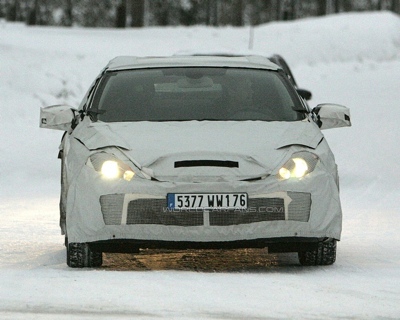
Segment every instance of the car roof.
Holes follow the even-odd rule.
[[[118,56],[110,61],[106,67],[107,71],[135,69],[149,68],[172,67],[225,67],[248,68],[259,69],[276,70],[281,69],[265,57],[253,55],[242,55],[244,56],[234,55],[174,55],[176,56],[154,57]]]

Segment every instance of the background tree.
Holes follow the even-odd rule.
[[[126,0],[120,0],[120,2],[117,7],[116,10],[116,27],[119,28],[125,28],[126,26],[126,19],[127,11],[126,4]]]
[[[237,26],[242,26],[243,24],[243,14],[244,4],[243,0],[234,0],[232,4],[232,25]]]
[[[144,25],[145,4],[145,0],[132,0],[130,1],[131,5],[131,26],[134,27],[143,27]]]
[[[5,2],[4,0],[0,0],[0,18],[5,18],[6,16],[6,9]]]
[[[62,25],[67,26],[76,25],[86,27],[125,27],[127,22],[132,27],[141,27],[145,25],[156,25],[160,26],[175,25],[193,25],[198,24],[218,26],[223,25],[232,25],[236,26],[249,25],[257,25],[271,21],[288,20],[343,12],[373,10],[390,10],[400,15],[400,0],[100,0],[0,0],[0,16],[9,21],[24,21],[29,25]]]
[[[207,5],[207,3],[203,3],[203,4],[199,1],[194,0],[186,1],[186,2],[184,6],[181,5],[179,9],[179,20],[180,24],[185,25],[193,25],[201,23],[201,9],[202,4],[203,6]]]
[[[319,0],[321,1],[317,1],[317,15],[319,16],[323,16],[327,14],[327,0]]]
[[[39,0],[34,0],[33,6],[29,11],[27,22],[28,25],[34,25],[38,24],[39,3]]]
[[[352,11],[353,7],[353,1],[351,0],[341,0],[343,9],[344,12],[348,12]]]
[[[64,25],[68,26],[72,26],[73,24],[73,5],[72,0],[65,0],[65,8],[64,13],[65,11],[64,18]]]
[[[74,5],[75,8],[74,13],[74,18],[76,15],[76,20],[78,24],[87,27],[115,27],[115,18],[116,10],[115,1],[109,0],[98,1],[96,0],[79,0]]]
[[[391,0],[391,10],[396,13],[399,14],[400,14],[400,0]]]
[[[8,21],[18,21],[18,20],[19,2],[20,1],[16,0],[7,5],[6,13],[6,17]]]
[[[154,24],[160,26],[166,26],[171,24],[170,21],[170,5],[172,5],[171,1],[167,0],[154,0],[150,2],[149,3],[149,8],[152,15],[153,21]]]
[[[206,25],[210,25],[217,26],[218,24],[218,2],[214,0],[207,0],[205,1],[206,21]]]

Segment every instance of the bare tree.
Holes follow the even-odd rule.
[[[19,8],[20,8],[19,2],[20,1],[16,0],[14,2],[8,3],[6,15],[8,21],[18,21]]]
[[[64,24],[67,26],[72,26],[73,22],[73,7],[72,0],[65,0],[65,20]]]
[[[284,4],[283,2],[279,0],[275,0],[276,17],[275,20],[279,21],[283,20],[283,19],[284,13],[283,15],[284,9]]]
[[[400,0],[391,0],[391,11],[396,12],[394,13],[400,14]]]
[[[153,14],[156,25],[162,26],[166,26],[169,25],[169,1],[163,0],[154,0],[150,2],[151,6],[151,10]]]
[[[317,15],[319,16],[323,16],[327,14],[327,0],[317,0]]]
[[[301,1],[296,0],[292,0],[291,7],[292,5],[292,19],[296,19],[300,17],[300,11],[301,5]]]
[[[38,15],[40,11],[39,10],[39,0],[34,0],[33,7],[31,7],[28,14],[27,23],[29,25],[36,25],[39,23],[39,19]]]
[[[234,2],[232,8],[232,25],[237,26],[242,26],[243,24],[243,11],[244,7],[243,0],[234,0]]]
[[[351,0],[342,0],[343,11],[348,12],[349,12],[353,10],[353,1]]]
[[[217,26],[218,24],[218,2],[215,0],[206,0],[206,25],[210,25]]]
[[[283,1],[282,6],[283,16],[283,20],[287,21],[288,20],[292,20],[294,19],[296,14],[295,11],[295,4],[296,0],[290,0],[289,2]]]
[[[126,16],[127,12],[126,7],[126,0],[121,0],[117,7],[116,14],[116,27],[119,28],[125,28],[126,26]]]
[[[70,26],[74,23],[78,25],[90,27],[125,27],[128,14],[130,18],[129,23],[131,27],[142,27],[146,24],[153,25],[191,25],[195,24],[218,25],[231,25],[240,26],[246,24],[256,25],[262,23],[279,20],[289,20],[313,16],[322,16],[328,14],[341,12],[371,10],[390,10],[400,15],[400,0],[100,0],[0,0],[0,17],[4,17],[10,21],[26,21],[28,25],[51,24],[58,24]],[[63,15],[59,14],[62,9]]]
[[[143,0],[131,0],[131,26],[134,27],[143,27],[144,25],[145,2],[144,0]]]
[[[256,25],[270,21],[277,20],[277,10],[276,8],[277,0],[252,0],[245,3],[244,12],[246,19],[245,23],[249,23],[252,25]]]
[[[206,0],[206,25],[211,25],[211,7],[210,2],[211,2],[210,0]]]
[[[340,11],[340,5],[339,0],[333,0],[334,11],[335,13],[339,13]]]
[[[83,0],[77,1],[73,1],[75,9],[74,12],[74,21],[83,26],[88,27],[115,27],[116,17],[115,11],[116,7],[115,5],[115,1],[107,0],[100,1],[94,0]]]
[[[179,23],[185,25],[192,25],[205,22],[206,24],[208,19],[207,14],[207,2],[196,0],[187,1],[185,6],[180,5],[178,9],[179,13]]]
[[[334,3],[335,13],[343,12],[348,12],[353,10],[353,1],[351,0],[334,0]]]
[[[0,1],[0,18],[5,18],[6,16],[6,5],[4,1]]]

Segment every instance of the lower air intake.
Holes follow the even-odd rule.
[[[237,225],[269,221],[282,221],[286,220],[293,221],[307,222],[310,216],[311,202],[311,197],[310,193],[292,192],[287,193],[291,200],[286,214],[285,209],[284,200],[280,198],[249,198],[247,210],[235,210],[217,209],[204,212],[201,210],[173,210],[166,207],[167,202],[166,199],[138,199],[129,202],[127,209],[126,224],[133,225],[147,224],[173,226],[202,226],[205,224],[212,226],[224,226]],[[100,202],[104,221],[106,225],[121,225],[124,198],[124,194],[101,195]]]

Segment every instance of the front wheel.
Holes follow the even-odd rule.
[[[100,267],[102,264],[102,252],[92,251],[87,243],[68,243],[67,248],[67,265],[72,268],[95,267]]]
[[[299,261],[301,265],[305,266],[326,265],[331,265],[335,262],[336,258],[336,239],[330,239],[328,240],[319,242],[317,248],[313,250],[307,251],[302,251],[298,252]]]

